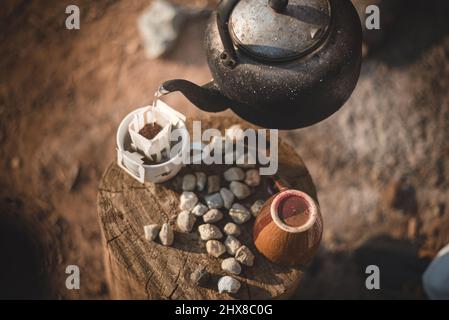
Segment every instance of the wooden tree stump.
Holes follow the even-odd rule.
[[[219,294],[217,288],[218,277],[226,274],[221,270],[221,258],[214,258],[207,255],[204,242],[199,239],[196,226],[203,220],[199,217],[191,234],[175,232],[175,241],[172,247],[166,247],[157,242],[147,242],[144,237],[143,226],[154,223],[161,224],[168,222],[175,228],[176,217],[180,210],[178,210],[180,190],[176,187],[179,177],[163,184],[141,184],[129,176],[113,162],[106,171],[99,186],[98,208],[105,249],[106,268],[111,292],[114,298],[123,299],[270,299],[287,298],[295,292],[302,275],[302,270],[298,267],[293,268],[282,267],[271,263],[258,253],[252,242],[252,230],[254,219],[241,226],[242,232],[239,240],[248,246],[256,256],[254,267],[243,266],[241,275],[235,277],[243,284],[237,295]],[[279,175],[294,187],[307,193],[317,200],[315,187],[304,163],[291,147],[280,141],[279,146]],[[212,277],[206,287],[195,287],[190,280],[190,274],[200,265],[206,266]],[[224,129],[235,123],[234,119],[214,117],[202,122],[204,127]],[[225,166],[200,166],[205,173],[220,173],[225,170]],[[268,191],[266,195],[256,194],[241,203],[249,205],[259,197],[269,198]],[[217,224],[220,228],[230,219],[226,213],[226,220]],[[193,169],[189,167],[183,169],[178,177]]]

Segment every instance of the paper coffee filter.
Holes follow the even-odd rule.
[[[135,114],[133,119],[129,125],[129,132],[132,142],[134,148],[144,153],[145,156],[154,161],[159,162],[162,160],[162,153],[165,151],[168,155],[171,150],[170,137],[173,126],[177,126],[179,121],[185,119],[185,117],[177,112],[161,101],[159,99],[154,107],[147,107],[141,112]],[[156,123],[163,128],[154,138],[150,140],[139,134],[139,131],[146,125]]]

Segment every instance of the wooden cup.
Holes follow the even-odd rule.
[[[257,250],[269,260],[280,265],[287,266],[297,266],[309,263],[316,252],[321,241],[323,229],[323,223],[322,218],[318,204],[310,196],[303,192],[298,190],[290,189],[281,181],[275,179],[275,185],[280,191],[269,199],[263,206],[259,215],[256,220],[253,230],[253,239]]]

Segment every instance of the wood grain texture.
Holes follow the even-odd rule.
[[[256,257],[254,267],[244,267],[241,275],[235,277],[242,282],[242,287],[237,295],[219,294],[216,288],[219,277],[225,274],[220,267],[222,259],[213,258],[206,254],[205,243],[200,240],[197,231],[198,221],[191,235],[175,231],[175,241],[173,247],[166,247],[156,242],[152,243],[145,240],[143,232],[143,225],[169,222],[174,228],[177,214],[180,192],[176,186],[176,179],[159,185],[149,183],[141,184],[133,179],[114,163],[107,168],[100,184],[98,198],[98,213],[102,231],[108,280],[111,292],[114,298],[123,299],[270,299],[287,298],[294,293],[302,274],[301,269],[281,267],[273,264],[259,254],[252,243],[252,235],[253,219],[242,226],[241,242],[249,246]],[[294,187],[307,193],[317,200],[315,187],[306,167],[301,159],[289,145],[279,142],[279,175],[290,183]],[[192,286],[189,276],[198,265],[205,265],[212,276],[210,283],[206,288]],[[222,130],[235,123],[234,119],[213,117],[203,121],[203,127],[216,128]],[[224,166],[211,166],[200,168],[208,172],[215,171]],[[186,168],[181,171],[180,176],[190,169]],[[255,199],[249,197],[248,204]]]

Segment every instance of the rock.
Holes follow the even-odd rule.
[[[241,233],[240,227],[239,226],[235,224],[230,222],[231,223],[227,223],[224,227],[224,229],[223,229],[226,235],[230,235],[236,237],[238,237]]]
[[[185,210],[190,212],[195,206],[198,202],[198,197],[194,194],[196,193],[186,191],[182,193],[180,199],[180,203],[179,208],[183,211]]]
[[[205,267],[201,266],[197,268],[196,268],[194,272],[190,275],[190,279],[192,283],[196,286],[205,286],[208,282],[210,278],[210,274],[206,269]]]
[[[224,236],[223,235],[219,228],[214,225],[210,224],[203,224],[198,227],[198,232],[199,230],[201,240],[207,241],[209,240],[220,239]]]
[[[234,201],[235,196],[234,195],[229,189],[225,188],[221,188],[220,190],[220,194],[223,200],[224,206],[226,209],[230,209]]]
[[[173,244],[174,238],[174,234],[172,228],[166,223],[164,224],[163,224],[161,229],[159,233],[159,238],[162,244],[166,246],[170,246]]]
[[[250,250],[247,246],[243,245],[237,251],[235,255],[235,259],[244,265],[249,266],[251,266],[250,267],[254,265],[254,256]]]
[[[184,232],[190,233],[191,232],[196,221],[196,217],[194,215],[187,211],[183,211],[178,215],[177,220],[177,226],[179,230],[179,231]]]
[[[242,269],[239,263],[236,259],[231,257],[223,260],[221,266],[222,270],[229,272],[236,275],[240,274]]]
[[[198,203],[192,210],[192,214],[193,214],[198,217],[202,216],[209,210],[207,206],[201,203]]]
[[[207,193],[209,194],[218,192],[220,189],[220,177],[217,175],[212,175],[207,178]]]
[[[195,176],[191,174],[188,174],[183,177],[182,188],[183,191],[194,191],[196,186],[196,176]]]
[[[242,224],[246,222],[251,219],[251,214],[243,205],[236,203],[235,203],[229,211],[229,214],[234,222],[238,224]]]
[[[256,187],[260,185],[261,179],[259,172],[259,170],[255,169],[251,169],[246,172],[245,182],[248,186],[252,187]]]
[[[245,178],[245,172],[240,168],[236,167],[232,167],[224,172],[224,174],[223,174],[226,181],[230,182],[231,181],[243,181]]]
[[[250,209],[253,216],[256,217],[259,215],[260,211],[265,203],[263,200],[256,200],[253,204]]]
[[[210,209],[203,217],[203,219],[205,223],[215,223],[219,221],[223,218],[223,214],[220,210],[216,209]]]
[[[154,241],[157,237],[161,228],[159,225],[155,224],[150,224],[152,225],[148,225],[144,226],[144,229],[145,239],[149,241]]]
[[[238,239],[235,237],[231,235],[228,235],[224,243],[226,248],[227,253],[233,256],[235,255],[238,249],[242,246]]]
[[[206,249],[208,254],[217,258],[219,257],[226,252],[226,248],[225,247],[220,241],[216,240],[208,240],[206,244]]]
[[[243,183],[236,181],[234,181],[230,183],[230,189],[235,196],[238,198],[236,199],[242,200],[248,197],[251,193],[251,191],[249,187]]]
[[[210,210],[211,209],[217,209],[222,208],[224,204],[221,196],[220,193],[214,193],[214,194],[206,196],[205,199],[206,202]]]
[[[220,278],[218,282],[218,289],[219,293],[227,293],[234,294],[238,292],[240,288],[240,282],[232,277],[228,276],[223,276],[225,277]]]
[[[153,2],[140,16],[137,21],[138,29],[144,45],[146,56],[151,59],[157,58],[162,56],[170,50],[176,44],[180,31],[188,19],[200,13],[198,10],[193,11],[181,6],[174,5],[167,1],[163,0],[159,0]]]
[[[196,186],[198,191],[203,191],[206,185],[207,176],[206,175],[204,172],[197,172],[195,173],[196,177]]]

